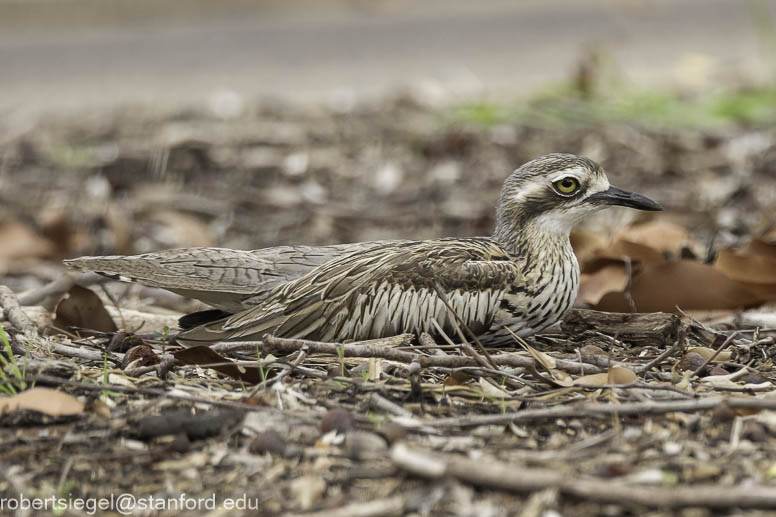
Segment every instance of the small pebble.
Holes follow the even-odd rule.
[[[727,375],[731,372],[729,372],[724,368],[720,366],[716,365],[715,365],[708,370],[708,376],[722,376]]]
[[[764,426],[759,422],[748,420],[744,423],[742,434],[743,438],[755,443],[762,443],[766,441],[768,434]]]
[[[398,424],[392,422],[388,422],[378,427],[377,432],[385,438],[388,442],[392,444],[404,438],[407,434],[407,430],[402,426]]]
[[[287,446],[284,438],[281,434],[274,430],[270,429],[259,434],[256,437],[251,443],[249,447],[250,452],[255,453],[269,453],[277,455],[284,455]]]
[[[320,423],[320,430],[323,435],[333,430],[343,434],[352,429],[353,427],[353,419],[349,411],[344,408],[335,408],[328,411]]]
[[[714,408],[712,415],[712,421],[716,423],[725,423],[732,422],[737,415],[735,411],[726,403],[723,403]]]
[[[739,380],[745,384],[762,384],[770,381],[768,379],[760,375],[756,374],[748,374]]]
[[[684,371],[694,371],[701,367],[706,361],[701,355],[695,352],[689,352],[683,356],[679,363],[678,368]]]
[[[362,460],[376,457],[387,450],[387,442],[383,437],[377,434],[363,431],[351,431],[346,434],[344,445],[345,452],[348,457],[355,460]]]

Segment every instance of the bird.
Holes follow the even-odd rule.
[[[331,342],[374,339],[404,333],[454,334],[463,327],[478,336],[483,345],[501,345],[540,332],[560,320],[572,307],[578,291],[580,269],[569,240],[571,229],[590,213],[615,205],[648,211],[662,211],[662,206],[649,198],[611,185],[602,167],[591,159],[570,154],[554,153],[531,160],[513,171],[504,181],[496,209],[494,230],[491,236],[424,240],[389,240],[325,246],[286,246],[247,251],[218,248],[187,248],[133,256],[83,257],[66,261],[67,266],[166,289],[202,300],[215,309],[183,317],[176,342],[185,346],[207,345],[222,341],[259,340],[267,335]]]

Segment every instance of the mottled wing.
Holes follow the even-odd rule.
[[[266,333],[284,337],[296,337],[327,341],[340,341],[346,339],[368,339],[408,332],[435,332],[431,319],[436,320],[446,332],[453,332],[455,317],[438,294],[438,287],[457,316],[476,333],[488,328],[497,309],[504,289],[520,279],[520,273],[509,255],[490,239],[482,238],[391,243],[336,258],[294,281],[287,283],[257,306],[222,320],[186,331],[178,336],[178,343],[191,345],[231,339],[259,339]]]
[[[94,271],[119,280],[137,282],[150,286],[163,288],[179,294],[200,300],[214,307],[231,312],[239,311],[260,303],[275,287],[304,275],[316,267],[340,255],[385,244],[385,240],[361,243],[324,246],[285,246],[249,251],[234,250],[222,248],[183,248],[132,256],[83,257],[65,261],[68,266],[80,270]]]

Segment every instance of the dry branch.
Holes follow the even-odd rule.
[[[63,275],[56,280],[49,283],[38,288],[24,293],[19,296],[19,303],[25,306],[32,305],[36,305],[47,298],[53,296],[60,297],[66,293],[75,285],[86,286],[98,283],[108,282],[110,278],[94,273],[90,273],[71,274],[73,273]]]
[[[725,404],[734,409],[776,410],[776,399],[759,399],[751,397],[710,397],[702,399],[641,402],[617,404],[581,404],[568,406],[534,409],[498,414],[465,416],[467,415],[431,420],[425,420],[423,424],[435,427],[471,427],[485,425],[504,425],[514,422],[562,418],[578,418],[585,417],[602,418],[614,416],[661,414],[676,412],[696,412],[709,410]]]
[[[522,465],[511,464],[495,460],[471,459],[451,454],[438,454],[411,449],[401,442],[391,449],[391,459],[396,466],[417,476],[436,480],[450,477],[476,486],[520,492],[528,492],[555,488],[564,493],[585,499],[616,504],[673,508],[694,506],[720,508],[776,508],[776,490],[768,486],[736,486],[700,485],[676,486],[665,488],[572,475],[568,472],[547,469],[527,468]]]
[[[616,313],[602,312],[591,310],[575,309],[562,321],[561,328],[566,334],[578,335],[586,331],[595,331],[608,335],[616,335],[620,341],[636,345],[642,345],[663,346],[667,343],[675,342],[681,323],[677,315],[665,313]]]
[[[305,513],[305,517],[378,517],[399,516],[406,515],[407,511],[417,505],[422,495],[421,491],[410,492],[385,498],[366,502],[354,503],[329,510],[324,510],[316,512]],[[298,514],[285,514],[288,515],[300,515]]]
[[[480,365],[474,358],[464,356],[438,355],[430,356],[397,349],[393,347],[406,345],[411,339],[410,334],[387,338],[347,344],[327,343],[297,339],[290,339],[265,336],[264,341],[237,341],[213,345],[212,349],[220,353],[244,350],[255,351],[257,346],[265,353],[291,353],[307,346],[310,353],[326,354],[336,356],[340,351],[344,351],[344,357],[375,357],[405,363],[419,362],[423,368],[434,367],[459,368]],[[489,356],[496,365],[517,368],[521,367],[528,368],[537,366],[535,360],[529,357],[512,353],[503,353]],[[599,373],[606,370],[591,365],[562,359],[556,359],[556,367],[569,373]]]
[[[37,336],[37,327],[29,317],[24,312],[21,308],[19,301],[11,289],[6,286],[0,286],[0,307],[2,307],[5,317],[10,323],[26,336],[31,338]]]

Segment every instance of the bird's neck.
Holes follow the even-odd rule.
[[[494,240],[509,253],[519,260],[528,257],[544,256],[548,258],[555,257],[559,259],[574,255],[569,239],[570,229],[559,225],[545,224],[545,222],[535,219],[528,221],[512,221],[508,224],[504,224],[497,221],[493,236]]]

